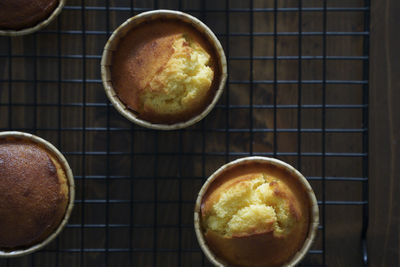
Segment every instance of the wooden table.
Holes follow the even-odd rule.
[[[400,206],[397,202],[400,150],[399,93],[398,20],[397,15],[400,5],[395,0],[374,1],[371,6],[371,36],[368,21],[368,0],[327,1],[327,11],[320,0],[305,0],[300,3],[294,0],[270,1],[130,1],[70,0],[56,22],[37,34],[16,38],[0,38],[0,130],[14,129],[34,133],[52,142],[65,154],[75,174],[77,189],[77,202],[69,224],[58,240],[34,255],[10,260],[0,260],[0,266],[200,266],[207,263],[197,244],[192,225],[193,203],[204,179],[225,162],[251,154],[277,157],[297,167],[310,181],[321,204],[321,227],[311,253],[303,260],[305,266],[362,266],[362,243],[363,223],[369,208],[368,249],[371,266],[399,266],[399,224]],[[186,9],[204,21],[219,37],[229,60],[229,83],[216,108],[201,122],[185,130],[168,132],[147,130],[132,124],[116,112],[105,96],[100,79],[100,57],[109,33],[133,14],[152,8]],[[303,10],[299,17],[299,4]],[[228,7],[235,12],[227,13]]]
[[[399,76],[400,66],[399,61],[400,55],[398,49],[400,42],[398,31],[400,24],[396,11],[400,10],[400,3],[396,1],[375,1],[372,5],[371,36],[370,87],[370,131],[369,138],[370,156],[369,160],[370,174],[370,222],[368,234],[371,266],[400,266],[400,228],[399,224],[400,216],[399,194],[400,188],[399,176],[400,172],[400,107],[397,102],[400,98],[400,81]]]

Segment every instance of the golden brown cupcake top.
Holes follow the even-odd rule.
[[[292,179],[293,177],[289,173],[274,167],[270,169],[255,164],[244,166],[239,170],[225,174],[210,187],[203,199],[201,209],[202,225],[206,241],[215,254],[235,266],[278,266],[290,260],[298,250],[300,250],[305,240],[309,227],[310,205],[305,192],[301,192],[299,182]]]
[[[0,30],[18,30],[32,27],[36,25],[42,21],[48,18],[55,9],[59,3],[59,0],[0,0]]]
[[[55,157],[43,148],[31,142],[13,139],[0,139],[0,249],[11,249],[29,246],[40,242],[50,235],[58,226],[64,216],[68,202],[69,197],[68,184],[65,173],[62,167]]]
[[[172,20],[155,20],[140,25],[128,32],[126,36],[121,40],[114,52],[111,68],[111,74],[113,86],[120,100],[124,103],[141,118],[156,123],[173,123],[186,120],[202,111],[211,100],[218,84],[218,68],[214,51],[203,36],[197,30],[183,22]]]
[[[290,232],[300,216],[300,211],[299,204],[295,199],[293,194],[285,184],[275,178],[262,173],[256,173],[235,178],[224,184],[211,194],[203,209],[203,213],[205,217],[205,227],[222,235],[228,237],[238,237],[256,234],[271,232],[276,236],[283,236]]]

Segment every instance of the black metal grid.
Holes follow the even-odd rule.
[[[70,0],[57,20],[44,30],[29,36],[17,38],[0,37],[0,130],[18,130],[34,133],[52,142],[65,154],[73,169],[77,186],[77,199],[71,220],[59,238],[45,249],[27,257],[0,261],[0,266],[199,266],[208,264],[197,245],[191,220],[194,201],[203,181],[220,165],[236,158],[251,155],[271,156],[285,160],[303,172],[314,188],[320,205],[321,221],[316,242],[304,261],[307,266],[332,265],[340,250],[335,238],[337,222],[331,217],[335,214],[354,212],[354,228],[337,228],[355,232],[355,238],[343,239],[343,247],[358,251],[350,263],[367,264],[366,235],[368,220],[368,119],[369,1],[228,1],[133,1]],[[180,9],[199,18],[211,27],[223,44],[229,64],[229,78],[223,97],[211,114],[197,125],[180,131],[162,132],[145,129],[131,124],[117,114],[104,95],[99,70],[102,48],[113,29],[132,15],[156,8]],[[343,67],[350,75],[337,76],[330,65]],[[342,192],[337,199],[331,193],[337,191]]]

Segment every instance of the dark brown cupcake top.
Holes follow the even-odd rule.
[[[0,30],[18,30],[32,27],[36,25],[50,16],[50,15],[55,9],[59,3],[59,0],[0,0]]]
[[[57,227],[61,221],[64,215],[68,201],[68,190],[66,176],[60,164],[44,149],[33,143],[24,141],[14,140],[0,139],[0,248],[5,249],[10,249],[28,246],[40,242],[52,233]]]

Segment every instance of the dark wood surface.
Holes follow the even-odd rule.
[[[400,204],[399,200],[400,186],[400,107],[399,103],[400,97],[400,38],[398,32],[400,25],[398,14],[400,7],[400,1],[373,1],[372,6],[371,37],[371,56],[370,77],[371,81],[370,100],[370,157],[369,161],[370,171],[370,203],[369,248],[371,266],[400,266]]]
[[[149,131],[130,123],[109,106],[100,79],[100,56],[107,38],[105,34],[94,34],[90,31],[111,31],[136,12],[112,10],[107,18],[105,10],[86,10],[82,17],[81,1],[69,0],[67,4],[77,9],[64,9],[59,19],[42,32],[25,37],[0,39],[0,54],[12,56],[0,58],[0,128],[22,130],[35,133],[55,144],[67,156],[76,177],[77,201],[70,223],[57,240],[35,255],[0,262],[0,266],[61,266],[153,266],[200,266],[207,261],[199,250],[192,226],[193,203],[204,179],[224,163],[244,155],[234,153],[294,153],[277,157],[298,168],[309,178],[319,201],[353,201],[352,205],[326,205],[321,216],[323,229],[319,230],[313,249],[317,251],[325,249],[326,266],[362,266],[361,239],[363,216],[363,122],[363,84],[311,84],[284,83],[276,85],[276,96],[273,84],[251,83],[246,81],[274,80],[274,74],[278,80],[322,80],[325,67],[326,80],[364,80],[364,59],[328,59],[325,65],[321,59],[279,59],[274,73],[274,36],[233,36],[228,33],[249,33],[252,25],[255,33],[274,31],[274,12],[255,12],[252,23],[250,12],[202,12],[202,2],[183,1],[183,7],[200,11],[193,12],[217,33],[229,59],[229,83],[217,107],[201,122],[186,130],[169,132]],[[388,14],[396,15],[388,1],[373,10],[371,51],[370,126],[370,219],[369,246],[371,266],[398,266],[398,223],[399,207],[396,202],[396,156],[399,152],[398,139],[398,106],[395,102],[399,97],[395,80],[396,46],[389,31],[397,28],[395,22],[382,19]],[[300,51],[303,56],[322,56],[326,47],[326,56],[364,56],[364,35],[328,35],[324,44],[322,34],[310,35],[279,35],[276,39],[276,56],[297,56]],[[364,32],[364,11],[332,11],[327,13],[327,32]],[[276,18],[278,32],[299,32],[299,12],[279,11]],[[305,32],[323,32],[323,11],[302,11],[301,30]],[[328,1],[328,7],[363,7],[364,0]],[[321,266],[324,258],[319,254],[310,254],[304,260],[304,266]],[[245,105],[273,105],[275,96],[277,105],[294,105],[290,108],[278,108],[275,117],[273,108],[249,108]],[[208,9],[226,9],[226,1],[203,1]],[[179,9],[179,1],[158,1],[161,8]],[[250,1],[229,1],[231,8],[250,8]],[[254,8],[273,8],[275,1],[254,1]],[[323,8],[321,0],[303,1],[303,7]],[[298,7],[298,1],[278,1],[280,8]],[[133,1],[136,7],[154,8],[153,1]],[[130,6],[131,1],[109,1],[111,7]],[[105,1],[85,1],[86,6],[104,6]],[[354,106],[322,109],[325,91],[325,104]],[[86,35],[65,33],[83,29],[90,32]],[[106,199],[123,201],[119,203],[95,203]],[[337,156],[320,157],[324,150]],[[298,109],[298,104],[317,106]],[[121,248],[134,252],[112,252]],[[244,106],[226,109],[227,104]],[[271,58],[249,60],[250,56]],[[129,226],[107,228],[108,224]],[[322,133],[323,123],[330,132]],[[93,251],[80,252],[82,246]],[[354,156],[340,157],[345,152]],[[386,253],[381,257],[382,244]],[[95,250],[110,249],[108,253]],[[84,61],[81,54],[89,55]],[[10,76],[15,82],[7,82]]]

